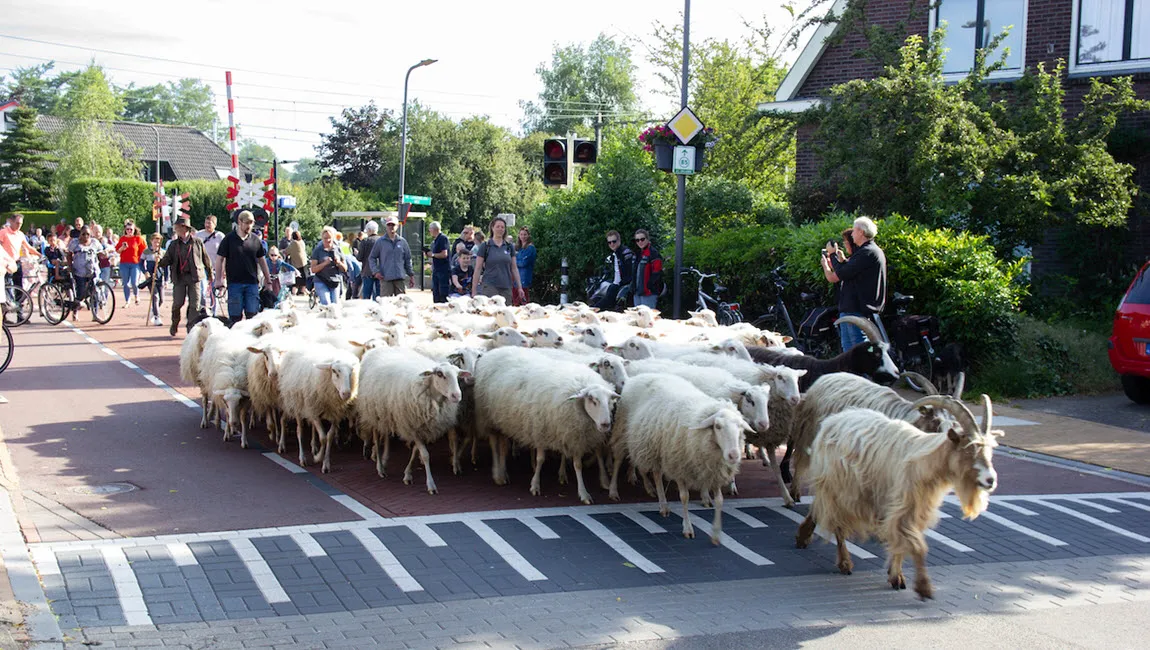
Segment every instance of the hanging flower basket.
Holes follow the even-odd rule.
[[[669,172],[673,171],[673,148],[681,144],[670,128],[664,125],[647,128],[638,138],[646,150],[654,154],[657,169]],[[695,172],[702,171],[706,151],[718,141],[719,137],[711,128],[705,128],[693,137],[687,145],[694,146],[696,150],[695,161]]]

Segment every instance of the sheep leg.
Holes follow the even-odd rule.
[[[458,433],[453,426],[448,432],[448,439],[452,460],[452,470],[455,475],[462,475],[462,469],[459,457],[459,446]]]
[[[887,561],[888,583],[894,590],[906,589],[906,583],[902,572],[903,558],[903,554],[899,553],[891,553]]]
[[[794,450],[794,445],[792,440],[788,439],[787,444],[787,448],[781,461],[780,468],[784,481],[793,484],[795,481],[791,474],[790,467],[792,457]],[[799,501],[797,494],[796,496],[796,501]]]
[[[915,591],[922,600],[933,599],[933,588],[926,567],[926,545],[920,534],[911,553],[915,564]]]
[[[596,459],[598,464],[600,488],[603,489],[609,489],[610,483],[607,473],[605,459],[602,450],[596,450]]]
[[[303,442],[303,434],[304,420],[301,418],[296,420],[296,424],[299,453],[299,463],[301,467],[306,466],[305,449]]]
[[[795,537],[796,543],[796,548],[801,549],[807,548],[814,534],[816,523],[812,515],[808,514],[799,527]]]
[[[507,469],[507,460],[509,452],[511,448],[511,441],[505,437],[500,437],[499,442],[499,447],[500,451],[499,460],[500,474],[504,485],[505,484],[509,483],[509,479]]]
[[[758,447],[758,457],[761,461],[764,467],[768,466],[773,461],[769,461],[766,452],[765,446]]]
[[[700,491],[700,495],[701,505],[708,508],[712,506],[712,498],[709,489],[704,489]]]
[[[288,418],[286,414],[281,414],[280,418],[279,431],[277,445],[277,451],[282,454],[286,452],[286,430]]]
[[[323,463],[321,469],[322,473],[330,473],[331,469],[330,460],[331,451],[338,433],[338,421],[333,421],[324,441],[323,446]]]
[[[685,538],[693,539],[695,535],[689,510],[689,490],[684,488],[681,484],[677,486],[683,510],[682,514],[683,522],[683,534]]]
[[[645,472],[641,473],[643,485],[647,495],[649,496],[655,496],[655,486],[651,482],[650,476]],[[661,483],[660,479],[657,483]]]
[[[507,481],[500,471],[500,442],[497,436],[492,434],[488,438],[492,454],[492,474],[493,482],[497,485],[506,485]]]
[[[421,441],[416,441],[415,444],[427,475],[426,482],[426,486],[429,494],[433,495],[438,493],[437,487],[433,479],[430,465],[429,452],[426,445]]]
[[[241,449],[248,449],[248,439],[247,439],[249,427],[249,422],[254,416],[251,410],[249,409],[244,413],[250,417],[245,417],[241,416],[240,418],[241,434],[240,432],[241,440]],[[255,428],[254,419],[251,423],[250,428]]]
[[[738,496],[738,489],[735,480],[732,480],[728,486],[728,492],[733,496]]]
[[[721,489],[716,489],[714,501],[714,515],[712,528],[711,541],[713,545],[718,546],[721,544],[721,512],[724,499]]]
[[[478,466],[477,450],[478,444],[478,435],[473,434],[471,437],[471,461],[474,468]]]
[[[794,473],[789,483],[789,493],[795,503],[801,502],[801,473],[796,463],[796,465]],[[787,473],[783,468],[787,466],[785,456],[779,468],[779,472],[780,480],[785,482],[787,478]]]
[[[202,414],[200,426],[201,429],[206,429],[208,426],[208,422],[211,412],[211,401],[205,396],[201,396],[201,406]]]
[[[629,469],[628,478],[628,482],[632,485],[637,485],[639,480],[638,473],[636,467],[632,464]],[[648,496],[650,493],[648,490]]]
[[[794,508],[795,502],[786,483],[783,480],[780,468],[776,458],[776,450],[772,447],[765,452],[770,462],[770,465],[777,481],[782,496],[784,501],[784,506],[788,508]]]
[[[618,479],[622,464],[624,459],[622,454],[617,454],[615,458],[609,486],[609,498],[615,501],[619,501],[620,499],[618,488]]]
[[[413,469],[415,461],[418,455],[418,449],[412,445],[409,462],[406,467],[403,480],[404,484],[409,485],[413,482]]]
[[[539,496],[541,492],[540,482],[541,478],[541,473],[545,458],[546,453],[544,447],[537,447],[534,459],[534,472],[530,487],[530,493],[535,496]]]
[[[568,483],[568,479],[566,465],[568,458],[562,454],[559,468],[558,479],[560,485],[565,485]]]
[[[377,473],[382,478],[387,477],[386,467],[390,453],[390,445],[391,435],[388,433],[376,433],[376,451]],[[379,448],[382,441],[382,450]]]
[[[654,475],[657,488],[659,504],[659,511],[661,516],[666,517],[670,516],[670,511],[666,496],[665,488],[662,477],[662,473],[655,470]]]
[[[841,573],[845,575],[851,575],[853,571],[853,564],[848,550],[847,550],[845,537],[840,531],[836,531],[837,557],[837,565]]]
[[[576,478],[579,496],[582,503],[589,506],[593,501],[591,496],[585,487],[582,470],[582,455],[576,454],[572,460],[574,471]]]

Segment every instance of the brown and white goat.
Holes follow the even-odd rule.
[[[895,590],[907,587],[902,571],[904,555],[913,557],[916,574],[915,591],[922,599],[933,598],[933,589],[925,565],[927,550],[925,531],[935,526],[944,496],[952,489],[956,492],[965,519],[974,519],[986,509],[990,492],[997,488],[997,475],[991,461],[999,431],[991,431],[992,411],[990,398],[983,394],[984,422],[980,429],[966,405],[947,397],[944,408],[955,416],[955,423],[944,433],[926,433],[908,423],[868,409],[850,409],[826,418],[818,430],[811,453],[810,472],[816,492],[815,503],[796,533],[796,547],[806,548],[818,524],[836,536],[839,572],[849,575],[854,567],[845,545],[846,538],[878,537],[888,551],[888,582]]]

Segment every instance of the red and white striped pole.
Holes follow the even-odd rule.
[[[234,121],[234,102],[232,94],[232,75],[231,71],[226,71],[226,89],[228,116],[229,133],[232,168],[232,176],[239,179],[239,172],[236,132]]]

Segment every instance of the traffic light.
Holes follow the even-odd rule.
[[[573,161],[577,164],[590,164],[597,162],[597,143],[593,140],[574,140]]]
[[[543,144],[543,185],[548,186],[560,186],[567,185],[569,181],[569,171],[566,142],[562,139],[555,138],[545,140]]]

